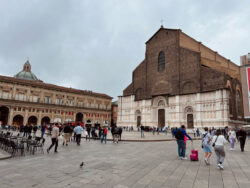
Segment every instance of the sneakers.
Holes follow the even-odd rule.
[[[235,148],[230,148],[231,151],[235,150],[233,149]]]
[[[206,157],[204,160],[207,166],[208,165],[209,165],[208,159]]]
[[[218,167],[222,170],[225,168],[221,165],[223,164],[218,164]]]
[[[180,159],[184,160],[187,160],[187,157],[183,157]]]

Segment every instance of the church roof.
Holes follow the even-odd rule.
[[[23,68],[23,70],[16,74],[14,77],[18,79],[29,80],[40,81],[36,76],[35,74],[31,72],[31,66],[28,60],[27,60],[24,65]]]

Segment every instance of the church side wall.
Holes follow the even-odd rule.
[[[178,127],[182,124],[187,125],[187,114],[193,114],[194,127],[224,127],[229,125],[228,106],[228,99],[229,93],[226,89],[209,92],[184,95],[179,95],[173,96],[168,98],[160,97],[153,99],[148,100],[134,101],[134,97],[133,95],[125,97],[119,97],[118,102],[118,119],[117,126],[130,126],[137,127],[137,116],[141,116],[141,124],[145,126],[158,126],[158,109],[165,109],[165,126]],[[165,106],[157,106],[159,100],[165,100],[166,104]]]

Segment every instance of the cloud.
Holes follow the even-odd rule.
[[[179,28],[187,34],[228,58],[239,64],[239,57],[249,52],[249,33],[250,27],[248,23],[250,17],[249,8],[250,2],[246,1],[237,2],[232,0],[226,2],[221,0],[203,1],[188,0],[174,1],[126,0],[121,1],[115,0],[104,0],[63,1],[57,0],[52,1],[24,0],[20,1],[0,0],[0,74],[11,76],[19,72],[28,56],[32,65],[32,71],[42,80],[46,82],[81,89],[85,89],[108,94],[115,98],[123,93],[122,92],[131,81],[134,68],[145,58],[145,43],[160,27],[160,20],[164,19],[164,26],[168,28]]]

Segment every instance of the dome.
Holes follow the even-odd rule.
[[[39,79],[35,76],[36,75],[31,72],[22,71],[18,73],[13,77],[20,79],[29,80],[37,80]]]
[[[23,70],[16,74],[14,77],[19,79],[30,80],[40,81],[31,71],[31,66],[28,60],[27,60],[24,65],[23,68]]]

